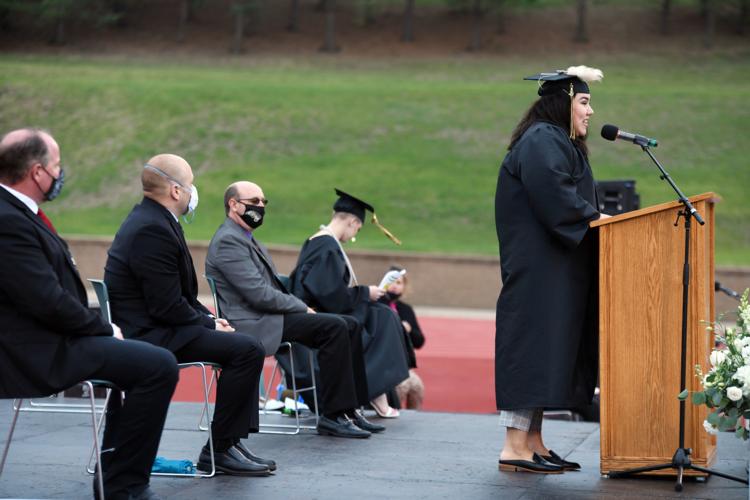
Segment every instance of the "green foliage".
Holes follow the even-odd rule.
[[[222,195],[228,183],[245,177],[260,183],[271,202],[262,235],[265,242],[298,245],[330,216],[334,185],[372,201],[382,222],[404,241],[403,250],[497,255],[493,202],[498,169],[514,126],[535,97],[533,83],[521,81],[521,76],[566,65],[568,58],[439,60],[421,61],[292,60],[220,63],[165,64],[163,60],[139,63],[116,59],[95,61],[72,58],[28,58],[0,55],[0,131],[28,124],[49,127],[58,139],[70,176],[61,199],[48,207],[62,233],[113,234],[139,195],[138,177],[142,164],[154,154],[167,151],[183,155],[194,168],[202,200],[193,224],[186,229],[188,238],[208,240],[223,218]],[[656,153],[686,194],[716,191],[724,200],[717,205],[717,255],[719,264],[750,265],[750,204],[746,203],[750,175],[744,146],[750,117],[749,98],[750,61],[747,52],[707,59],[668,56],[632,57],[592,56],[586,62],[605,71],[605,80],[593,89],[594,114],[589,145],[596,179],[635,178],[644,206],[673,200],[674,194],[640,150],[627,144],[605,142],[597,131],[607,121],[661,139]],[[357,248],[394,249],[393,245],[368,224],[358,239]]]

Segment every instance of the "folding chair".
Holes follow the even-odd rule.
[[[295,420],[295,424],[271,424],[261,423],[259,433],[268,434],[279,434],[294,435],[299,434],[302,429],[316,430],[319,419],[316,380],[314,370],[314,355],[313,350],[309,350],[309,359],[312,375],[312,386],[303,388],[297,388],[295,379],[292,375],[292,392],[294,400]],[[312,390],[314,400],[315,412],[315,425],[302,425],[300,421],[300,413],[298,404],[299,394]],[[216,317],[221,316],[220,312],[217,288],[215,278],[205,275],[204,276],[209,285],[212,295]],[[281,373],[281,377],[284,378],[283,368],[279,364],[278,360],[276,360],[265,392],[266,398],[263,405],[262,413],[266,416],[265,402],[270,394],[272,384],[276,376],[277,371]],[[281,342],[279,349],[286,348],[289,352],[291,370],[293,374],[295,365],[291,342]],[[282,275],[278,275],[279,279],[285,287],[289,284],[289,277]],[[273,430],[275,429],[293,429],[291,430]],[[261,382],[261,390],[263,385]]]
[[[81,383],[89,389],[89,408],[85,413],[90,413],[92,420],[93,442],[94,449],[92,455],[95,453],[97,458],[101,456],[101,447],[99,439],[99,432],[101,420],[97,421],[97,409],[94,391],[94,387],[103,387],[107,388],[109,394],[113,390],[117,391],[121,390],[112,383],[104,380],[95,380],[91,379]],[[14,401],[14,413],[10,428],[0,463],[0,476],[2,475],[19,414],[22,410],[23,398]],[[99,498],[104,499],[103,478],[100,460],[96,460],[97,483],[97,487],[99,494]]]
[[[152,473],[153,476],[196,477],[213,477],[216,472],[212,433],[210,427],[210,416],[209,397],[211,385],[208,382],[206,375],[207,367],[212,370],[211,382],[218,376],[217,374],[221,369],[221,365],[216,363],[202,361],[181,363],[177,365],[180,370],[192,367],[197,367],[201,369],[204,401],[203,409],[198,426],[198,430],[207,431],[209,436],[209,447],[211,454],[211,470],[209,473],[197,472],[191,474],[171,473]],[[105,282],[101,280],[89,279],[93,287],[98,299],[102,313],[107,321],[111,322],[111,311],[107,287]],[[104,416],[103,413],[96,430],[98,431]],[[88,473],[94,473],[89,462]],[[205,415],[206,427],[202,426]]]

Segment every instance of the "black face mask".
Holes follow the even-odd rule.
[[[398,293],[388,292],[390,291],[386,292],[386,295],[391,302],[396,301],[400,299],[401,295],[402,294]]]
[[[46,201],[51,201],[58,197],[61,191],[64,184],[65,176],[65,172],[61,167],[59,174],[57,178],[52,177],[46,169],[44,169],[46,173],[51,176],[53,180],[48,190],[44,193],[44,197]]]
[[[254,229],[262,225],[265,212],[265,207],[261,206],[247,204],[240,202],[244,205],[245,211],[240,217],[248,226]]]

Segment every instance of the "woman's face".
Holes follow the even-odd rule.
[[[577,137],[586,137],[589,125],[589,117],[595,113],[590,104],[590,94],[582,93],[574,95],[573,102],[573,125]]]
[[[389,285],[387,291],[393,294],[397,295],[401,295],[404,290],[404,277],[399,277],[396,281]]]

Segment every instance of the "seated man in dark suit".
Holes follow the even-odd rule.
[[[169,351],[141,342],[124,340],[118,327],[105,322],[97,312],[88,309],[87,295],[67,246],[38,205],[53,200],[60,192],[64,178],[58,145],[48,132],[34,129],[22,129],[8,133],[0,141],[0,325],[0,398],[33,397],[56,393],[86,379],[104,379],[113,382],[127,394],[118,418],[107,419],[105,434],[106,447],[102,454],[103,481],[107,499],[156,498],[149,488],[150,471],[156,454],[169,403],[178,379],[176,360]]]
[[[206,261],[206,274],[215,279],[222,313],[239,331],[250,334],[262,342],[268,354],[276,353],[280,342],[293,341],[317,349],[321,375],[322,405],[324,413],[319,422],[318,429],[319,434],[353,438],[368,438],[371,432],[380,432],[386,428],[371,423],[355,408],[368,400],[361,340],[361,327],[354,318],[330,314],[317,314],[304,303],[286,290],[278,278],[274,264],[266,249],[254,236],[255,230],[262,224],[266,202],[262,189],[258,185],[248,182],[237,182],[227,188],[224,199],[227,217],[211,240]]]
[[[198,198],[190,165],[178,156],[165,154],[154,157],[145,165],[141,175],[144,197],[141,203],[135,206],[121,226],[110,249],[105,269],[105,281],[109,290],[113,318],[121,327],[125,336],[168,348],[176,357],[178,362],[206,361],[219,363],[223,368],[218,382],[216,404],[212,427],[217,470],[227,474],[250,476],[267,475],[276,468],[275,462],[255,455],[239,441],[258,429],[258,387],[265,353],[261,345],[251,337],[232,333],[234,329],[224,319],[214,319],[197,298],[197,280],[192,260],[178,217],[195,210]],[[210,469],[211,455],[207,444],[200,453],[198,468],[204,471]]]

